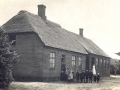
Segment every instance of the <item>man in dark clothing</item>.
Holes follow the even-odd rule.
[[[79,81],[79,72],[77,70],[76,77],[78,83]]]
[[[94,75],[94,81],[96,84],[96,75]]]
[[[92,69],[89,73],[89,83],[92,83],[92,79],[93,75]]]
[[[89,73],[87,69],[85,73],[86,83],[88,83]]]
[[[83,70],[81,74],[80,73],[81,83],[85,82],[85,74]]]
[[[61,81],[65,80],[64,79],[64,71],[61,71]]]
[[[80,83],[84,82],[83,81],[82,74],[82,72],[79,73]]]
[[[96,78],[97,78],[97,84],[99,82],[100,78],[99,72]]]

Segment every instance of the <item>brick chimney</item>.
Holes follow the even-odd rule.
[[[38,5],[38,15],[42,18],[46,20],[45,12],[46,6],[44,5]]]
[[[79,35],[83,37],[83,30],[85,29],[81,28],[79,30]]]

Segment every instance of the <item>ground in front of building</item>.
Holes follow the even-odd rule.
[[[120,75],[115,76],[111,75],[111,77],[104,78],[103,77],[99,83],[79,83],[73,82],[71,83],[58,81],[56,82],[57,81],[53,82],[12,82],[10,86],[9,90],[120,90]]]

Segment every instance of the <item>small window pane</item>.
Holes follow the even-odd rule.
[[[55,63],[55,59],[53,59],[53,63]]]
[[[79,62],[83,60],[81,59],[83,58],[79,57]]]
[[[52,53],[50,53],[50,57],[52,57]]]
[[[72,60],[74,60],[74,57],[72,55]]]
[[[53,53],[53,58],[55,58],[55,53]]]

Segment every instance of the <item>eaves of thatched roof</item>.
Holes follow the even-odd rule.
[[[88,53],[94,54],[106,57],[111,57],[108,55],[101,49],[92,41],[91,40],[84,37],[81,37],[81,36],[69,31],[67,31],[75,40],[85,48]]]
[[[48,46],[61,49],[70,51],[77,52],[84,54],[88,54],[89,53],[98,55],[106,57],[110,57],[102,50],[92,41],[91,40],[76,34],[64,29],[58,24],[55,23],[48,20],[45,20],[40,17],[41,16],[35,15],[26,11],[20,11],[19,13],[12,18],[6,23],[2,26],[6,31],[6,32],[11,33],[19,33],[23,32],[21,33],[28,32],[35,32],[40,38],[45,45]]]
[[[6,23],[2,26],[6,31],[6,32],[11,33],[18,33],[23,32],[21,33],[28,32],[33,32],[37,33],[40,38],[45,45],[48,46],[61,49],[71,51],[80,53],[84,54],[88,54],[84,48],[70,35],[59,25],[48,20],[43,20],[40,16],[36,15],[33,14],[26,11],[20,11],[19,13],[12,18]]]

